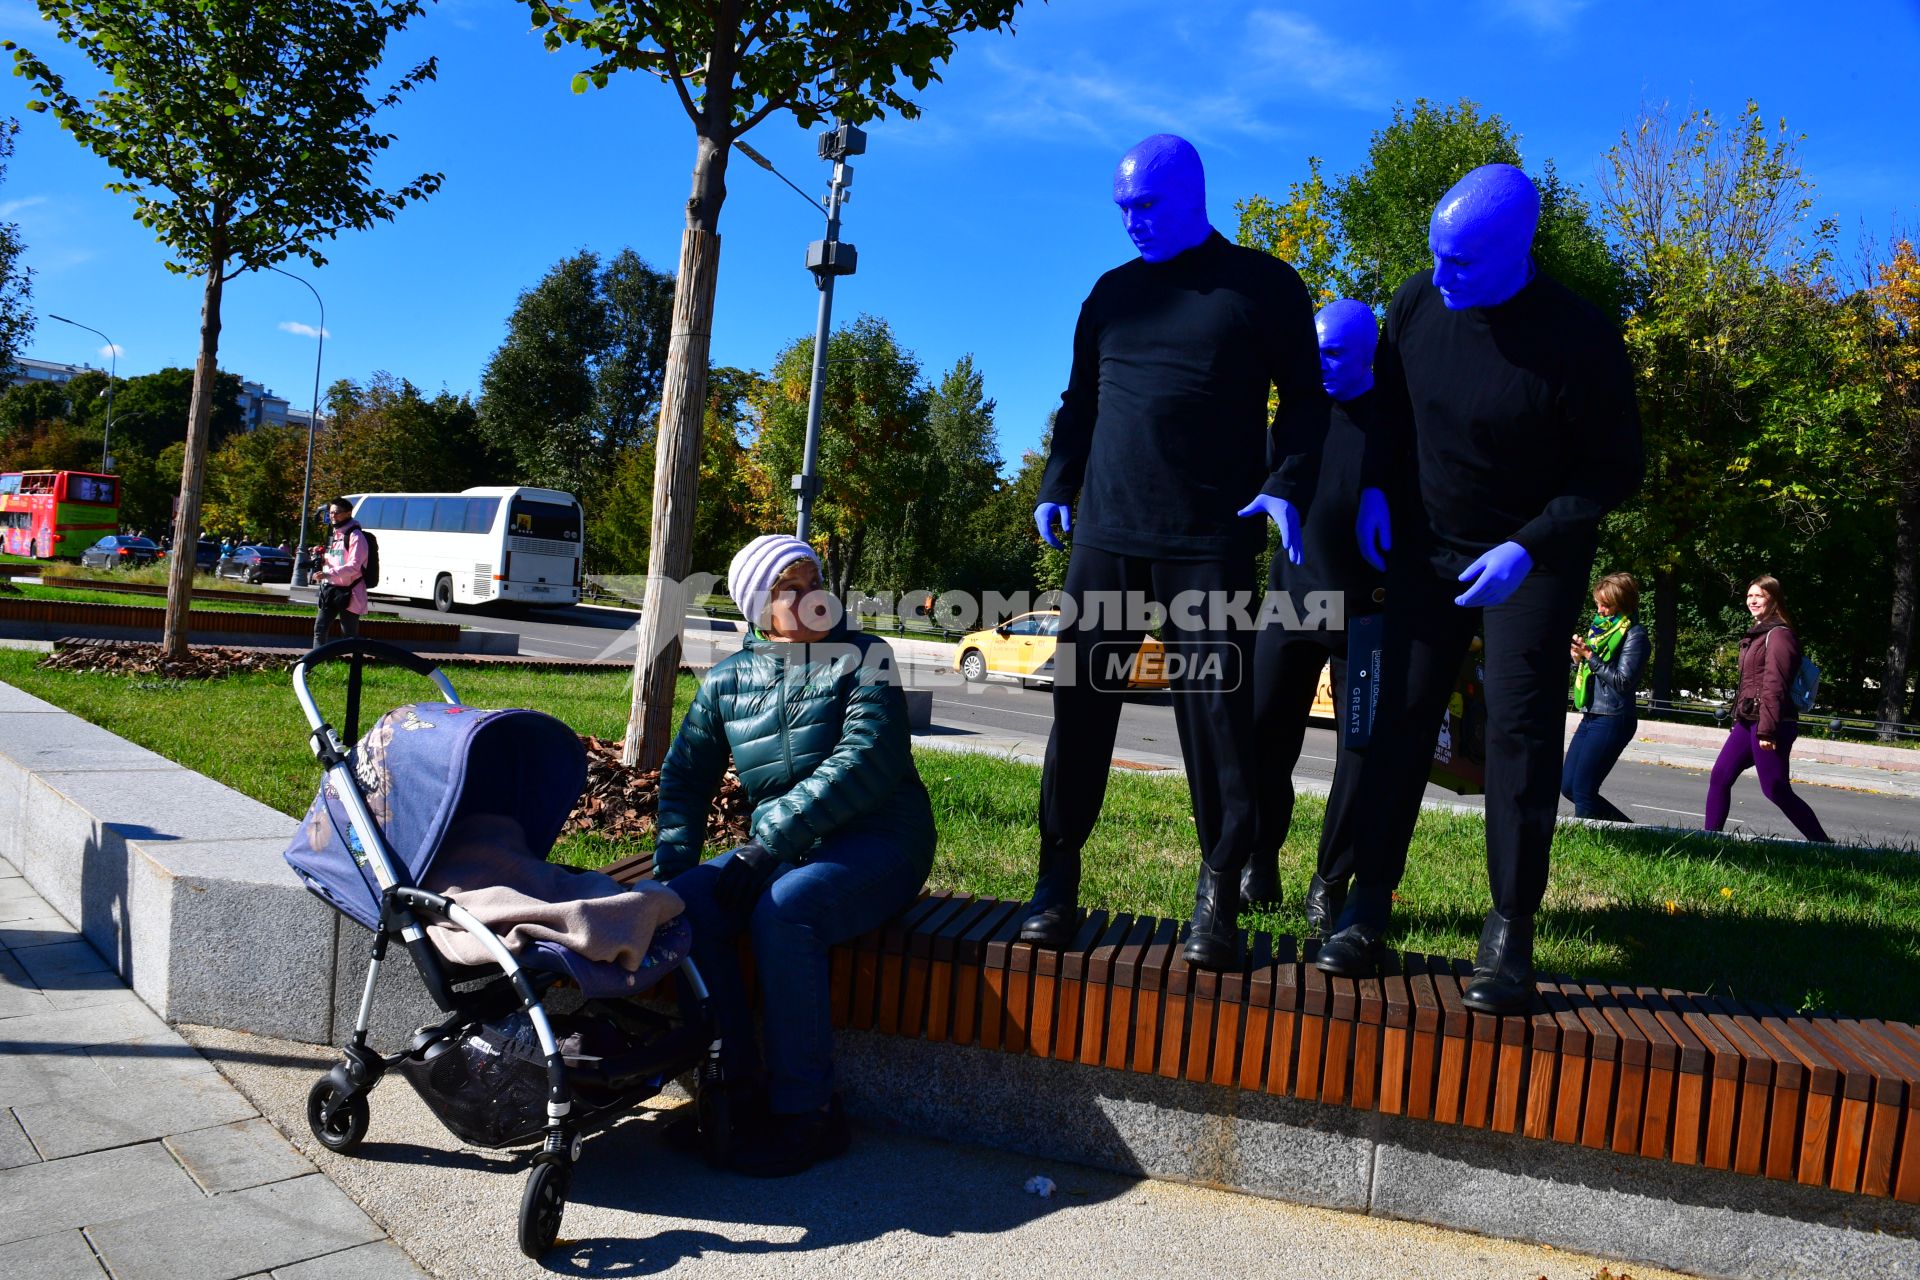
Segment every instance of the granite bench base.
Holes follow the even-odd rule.
[[[833,992],[842,1083],[851,1111],[869,1122],[1134,1173],[1451,1227],[1741,1280],[1920,1276],[1920,1213],[1904,1183],[1873,1195],[1532,1137],[1517,1098],[1514,1133],[1474,1126],[1467,1110],[1448,1122],[1396,1113],[1265,1071],[1253,1088],[1225,1075],[1234,1055],[1192,1056],[1208,987],[1156,953],[1133,955],[1125,1026],[1129,1046],[1161,1043],[1158,1027],[1186,1026],[1186,1056],[1117,1067],[1066,1046],[1065,1016],[1069,983],[1029,950],[1005,945],[1013,904],[928,898],[890,925],[833,953]],[[110,962],[163,1017],[314,1043],[338,1043],[349,1031],[364,980],[368,935],[304,891],[280,859],[295,820],[11,687],[0,683],[0,851]],[[1906,1168],[1907,1138],[1877,1149],[1881,1113],[1915,1115],[1914,1101],[1889,1089],[1856,1105],[1840,1080],[1832,1121],[1839,1150],[1857,1119],[1862,1174]],[[1334,992],[1317,1010],[1302,993],[1292,1044],[1329,1044],[1313,1061],[1358,1060],[1362,1041],[1374,1043]],[[404,960],[384,968],[373,1035],[388,1047],[437,1014]],[[1434,1062],[1471,1044],[1434,1025]],[[1737,1161],[1747,1126],[1739,1123],[1726,1155]],[[1736,1070],[1730,1097],[1755,1097]],[[1711,1143],[1713,1085],[1700,1130]],[[1099,997],[1122,992],[1117,965]],[[626,878],[646,872],[644,861],[618,868]]]

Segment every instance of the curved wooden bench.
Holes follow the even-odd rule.
[[[1023,903],[936,892],[924,896],[892,921],[831,953],[834,1025],[1249,1090],[1920,1204],[1920,1031],[1903,1022],[1793,1012],[1768,1003],[1544,974],[1529,1015],[1497,1017],[1469,1011],[1460,1000],[1471,967],[1465,959],[1393,954],[1386,975],[1366,981],[1328,977],[1310,964],[1317,944],[1264,933],[1246,935],[1247,970],[1220,975],[1187,967],[1178,945],[1184,921],[1092,910],[1069,947],[1055,951],[1017,942]],[[651,854],[606,868],[623,883],[651,874]]]

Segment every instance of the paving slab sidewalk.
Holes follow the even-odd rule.
[[[11,864],[0,859],[0,1275],[45,1280],[115,1277],[119,1280],[395,1280],[422,1274],[363,1210],[305,1159],[211,1063],[147,1008],[67,922],[33,892]]]
[[[1675,1273],[1485,1237],[1173,1183],[1133,1179],[1054,1161],[856,1128],[853,1151],[798,1178],[769,1182],[712,1172],[695,1157],[674,1153],[657,1136],[676,1101],[669,1097],[587,1140],[558,1245],[543,1267],[518,1255],[514,1233],[527,1153],[462,1147],[399,1080],[385,1081],[372,1092],[369,1137],[351,1158],[324,1151],[306,1135],[300,1109],[308,1085],[336,1056],[331,1050],[207,1028],[181,1030],[344,1191],[377,1213],[404,1250],[436,1276],[507,1278],[552,1275],[684,1275],[708,1278],[830,1276],[843,1280],[938,1275],[974,1277],[1259,1276],[1266,1280],[1409,1280],[1594,1280],[1607,1265],[1614,1277],[1657,1280]],[[1046,1199],[1023,1190],[1034,1174],[1052,1179],[1057,1193]]]

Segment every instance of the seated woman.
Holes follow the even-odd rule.
[[[761,992],[765,1046],[767,1121],[744,1137],[734,1167],[757,1176],[788,1176],[845,1150],[849,1134],[832,1082],[828,948],[877,927],[913,901],[931,869],[935,837],[930,801],[912,760],[905,700],[884,641],[826,621],[818,560],[805,542],[786,535],[764,535],[751,542],[732,559],[727,586],[749,624],[743,650],[716,664],[703,681],[661,769],[656,849],[657,876],[672,880],[694,930],[694,955],[714,997],[729,1080],[755,1080],[759,1074],[752,1015],[738,962],[737,936],[750,933]],[[731,755],[752,809],[749,843],[700,864],[709,806]]]

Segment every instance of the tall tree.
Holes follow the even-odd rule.
[[[186,441],[193,407],[194,371],[176,366],[119,381],[115,391],[113,434],[115,447],[136,444],[155,456],[169,444]],[[237,375],[222,371],[215,376],[208,430],[209,448],[215,448],[243,427],[239,401],[241,381]]]
[[[1920,627],[1920,442],[1920,255],[1911,236],[1897,237],[1884,261],[1871,265],[1868,285],[1855,302],[1867,370],[1877,401],[1873,414],[1872,450],[1887,478],[1895,519],[1891,615],[1876,718],[1883,723],[1881,737],[1891,739],[1894,725],[1906,721],[1916,627]]]
[[[649,73],[672,86],[695,131],[694,165],[677,275],[670,351],[658,433],[647,586],[636,660],[633,704],[622,757],[627,763],[656,768],[667,750],[684,613],[679,586],[689,570],[707,395],[705,387],[719,257],[719,224],[728,161],[733,143],[774,113],[787,112],[804,128],[834,117],[857,124],[893,111],[911,120],[920,110],[900,89],[901,78],[922,91],[952,54],[957,33],[1009,27],[1020,0],[821,0],[804,6],[776,0],[526,0],[535,25],[544,27],[549,50],[575,43],[595,58],[574,80],[575,92],[602,86],[621,69]]]
[[[499,483],[509,464],[480,433],[475,405],[466,397],[443,391],[430,398],[407,380],[379,371],[363,385],[341,379],[328,390],[329,427],[320,435],[315,460],[316,502],[337,494],[385,491],[457,491],[474,485]],[[290,509],[298,510],[297,492]]]
[[[33,333],[35,318],[28,305],[31,294],[31,270],[21,260],[25,249],[17,223],[0,221],[0,371],[12,369],[17,354]],[[6,161],[12,158],[19,126],[15,119],[3,118],[0,122],[0,182],[5,181]]]
[[[480,410],[482,430],[514,463],[519,481],[569,491],[591,503],[609,483],[616,458],[625,450],[650,440],[663,380],[671,309],[671,281],[628,248],[604,265],[594,251],[582,251],[555,264],[536,286],[521,294],[507,322],[507,338],[483,369]]]
[[[366,97],[368,77],[380,63],[389,37],[424,9],[420,0],[129,0],[107,3],[37,0],[41,15],[110,81],[87,102],[75,97],[49,63],[11,41],[16,74],[29,79],[37,96],[28,109],[49,111],[80,142],[123,175],[108,188],[134,197],[136,216],[169,249],[168,269],[204,280],[199,351],[175,528],[175,545],[187,549],[197,542],[212,414],[224,287],[236,276],[298,256],[323,267],[320,246],[343,229],[363,229],[437,190],[442,176],[431,172],[392,192],[372,186],[371,166],[393,138],[372,128],[374,114],[436,75],[433,58],[419,64],[376,99]],[[173,557],[162,646],[173,656],[185,655],[194,558]]]
[[[1759,508],[1777,496],[1772,486],[1755,484],[1752,457],[1769,402],[1783,403],[1777,342],[1807,302],[1805,287],[1822,276],[1830,253],[1831,224],[1808,225],[1813,198],[1796,156],[1798,139],[1782,125],[1771,129],[1751,102],[1730,126],[1704,109],[1675,120],[1663,109],[1645,111],[1606,155],[1602,186],[1603,211],[1623,260],[1629,313],[1623,332],[1635,367],[1648,465],[1641,493],[1611,518],[1605,533],[1618,558],[1637,562],[1651,576],[1654,618],[1653,696],[1658,704],[1671,698],[1682,600],[1704,567],[1721,559]]]
[[[1280,255],[1299,269],[1320,303],[1350,296],[1382,310],[1400,284],[1415,272],[1431,268],[1428,232],[1434,205],[1464,174],[1486,163],[1504,163],[1524,167],[1519,135],[1498,114],[1485,114],[1469,99],[1444,108],[1421,98],[1410,107],[1397,103],[1390,122],[1372,136],[1365,165],[1331,183],[1324,181],[1318,159],[1310,159],[1307,179],[1293,183],[1283,203],[1255,195],[1239,202],[1239,242]],[[1619,268],[1579,192],[1564,182],[1550,160],[1532,174],[1542,200],[1540,224],[1533,251],[1540,268],[1610,314],[1618,315],[1622,298]]]
[[[898,558],[897,539],[923,504],[924,459],[932,445],[927,426],[928,399],[916,357],[899,345],[886,321],[864,314],[829,338],[827,374],[821,402],[822,431],[817,462],[823,486],[813,509],[814,526],[825,543],[822,566],[828,590],[844,599],[855,584],[878,585],[863,575],[869,550],[884,545]],[[782,351],[769,375],[754,392],[758,431],[753,447],[754,466],[766,477],[787,477],[801,471],[814,339],[797,340]],[[767,503],[759,513],[766,528],[788,527],[794,519],[790,492],[777,483],[763,491]]]
[[[305,461],[306,429],[292,426],[263,426],[253,431],[236,434],[210,455],[203,518],[207,529],[240,537],[276,541],[296,536]]]
[[[1237,202],[1238,243],[1279,257],[1293,266],[1307,286],[1316,308],[1339,299],[1343,287],[1332,194],[1322,174],[1322,159],[1309,156],[1307,179],[1290,183],[1286,200],[1277,202],[1257,193]]]

